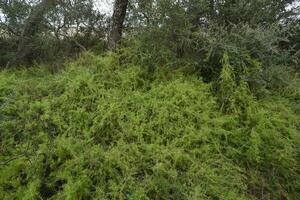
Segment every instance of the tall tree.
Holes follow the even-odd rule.
[[[34,7],[33,7],[31,12],[24,25],[24,26],[21,37],[20,36],[17,53],[15,58],[12,62],[11,64],[18,64],[22,61],[29,61],[32,48],[32,42],[34,39],[35,34],[37,33],[40,25],[43,20],[44,16],[50,9],[56,5],[57,1],[58,0],[42,0],[41,2]]]
[[[112,19],[111,31],[110,31],[108,44],[110,49],[113,49],[119,41],[121,39],[123,28],[124,21],[126,14],[128,4],[128,0],[115,0],[114,7],[114,9]]]

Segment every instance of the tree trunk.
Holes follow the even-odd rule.
[[[12,62],[11,64],[19,64],[23,62],[27,62],[30,61],[30,55],[32,52],[33,45],[32,45],[34,38],[35,34],[38,32],[39,26],[43,20],[44,15],[53,7],[57,4],[57,0],[42,0],[39,4],[34,7],[31,12],[25,23],[22,33],[22,34],[19,40],[18,48],[17,53],[15,58]]]
[[[216,13],[215,8],[215,0],[210,0],[209,4],[209,8],[210,12],[209,10],[210,17],[209,15],[210,19],[213,19],[215,16],[215,11]]]
[[[109,38],[108,45],[110,49],[111,49],[115,48],[116,44],[120,41],[122,35],[123,25],[126,14],[126,12],[128,4],[128,0],[115,0],[114,9],[112,19],[112,24],[110,33]]]

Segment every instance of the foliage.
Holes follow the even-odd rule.
[[[223,55],[223,67],[220,79],[220,97],[214,95],[211,84],[205,83],[194,74],[186,73],[183,69],[167,66],[153,68],[151,79],[147,78],[148,68],[122,59],[124,55],[134,58],[130,51],[123,49],[122,54],[111,54],[101,57],[89,53],[66,66],[65,70],[52,74],[44,66],[15,70],[3,70],[0,74],[0,135],[1,139],[0,192],[0,199],[196,199],[292,199],[300,199],[300,143],[299,126],[300,116],[294,108],[293,99],[271,96],[257,100],[251,95],[245,82],[234,80],[233,66],[227,53]],[[222,104],[226,106],[228,112],[219,109]]]
[[[107,17],[94,8],[94,1],[90,0],[57,0],[57,6],[49,10],[37,28],[30,42],[30,53],[29,58],[19,63],[30,64],[34,62],[43,63],[49,63],[60,62],[64,58],[73,57],[78,55],[78,53],[86,49],[92,49],[96,46],[104,42],[107,26]],[[8,63],[12,62],[18,50],[18,45],[23,36],[23,30],[24,28],[30,13],[33,9],[40,1],[34,0],[13,0],[15,1],[0,0],[0,58],[0,68],[5,67]],[[56,60],[57,56],[61,59]]]
[[[0,199],[118,199],[122,200],[159,199],[205,199],[209,200],[300,199],[300,149],[299,6],[291,6],[296,0],[214,0],[210,1],[198,0],[129,0],[124,29],[124,37],[113,52],[106,52],[110,19],[95,8],[93,0],[59,0],[57,6],[43,15],[28,43],[31,64],[25,68],[13,66],[0,71]],[[33,0],[12,1],[0,0],[0,67],[4,66],[16,57],[26,21],[30,12],[39,1]],[[122,31],[122,24],[118,24],[118,31]],[[64,62],[68,58],[73,58],[73,62]]]

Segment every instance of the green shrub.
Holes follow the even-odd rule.
[[[300,180],[299,175],[300,161],[299,114],[295,113],[291,101],[273,96],[259,100],[252,97],[245,82],[229,81],[233,76],[225,54],[223,61],[222,84],[222,98],[214,96],[211,85],[203,82],[195,75],[187,74],[175,68],[168,67],[154,68],[150,79],[146,77],[148,68],[128,62],[120,66],[121,58],[113,53],[102,57],[86,54],[56,74],[51,74],[44,68],[35,67],[31,69],[5,70],[0,72],[0,135],[1,139],[0,192],[0,199],[164,199],[244,199],[300,199]],[[219,108],[223,101],[230,112],[225,113]]]

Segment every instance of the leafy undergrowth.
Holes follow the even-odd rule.
[[[214,95],[209,84],[203,82],[193,75],[188,75],[180,70],[156,69],[150,81],[142,67],[132,65],[120,66],[114,56],[99,57],[88,54],[67,66],[65,70],[53,75],[44,69],[36,67],[24,70],[5,70],[0,73],[0,134],[1,138],[0,155],[0,199],[128,199],[132,200],[155,199],[207,199],[216,200],[281,199],[300,199],[300,149],[299,116],[290,102],[282,97],[273,96],[256,101],[242,86],[235,90],[234,106],[241,106],[233,112],[224,113],[218,102],[218,96]]]

